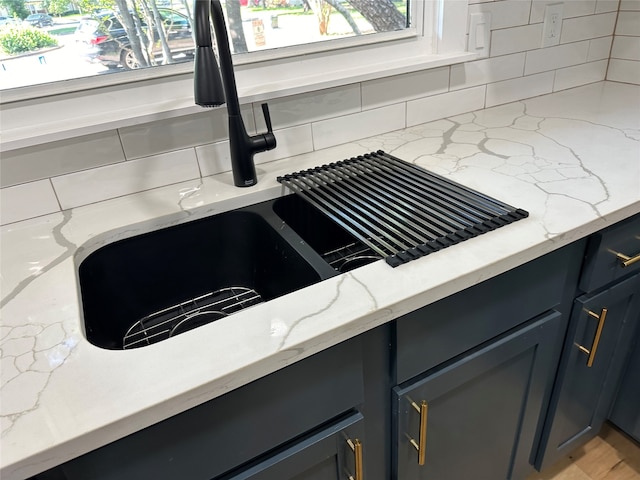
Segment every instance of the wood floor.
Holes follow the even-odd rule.
[[[528,477],[527,480],[640,480],[640,445],[629,438],[609,424],[605,424],[599,436],[593,439],[542,473],[536,473]]]

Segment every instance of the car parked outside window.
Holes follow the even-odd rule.
[[[102,13],[90,18],[83,18],[75,31],[75,39],[81,54],[87,60],[93,63],[100,63],[111,69],[122,68],[129,70],[138,68],[145,63],[153,65],[164,63],[172,63],[188,61],[193,58],[194,46],[191,25],[186,15],[170,9],[158,8],[162,21],[161,30],[156,24],[151,31],[148,26],[141,18],[139,23],[140,27],[134,34],[141,42],[143,59],[138,58],[129,38],[128,33],[117,16],[112,12]],[[165,36],[171,57],[166,59],[161,42],[161,34]]]
[[[36,14],[32,14],[27,17],[24,21],[25,24],[36,27],[41,28],[45,26],[53,26],[53,19],[50,15],[42,13],[38,13]]]

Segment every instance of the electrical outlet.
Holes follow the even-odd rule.
[[[563,14],[563,3],[548,4],[545,8],[543,31],[542,47],[547,47],[557,45],[560,43],[560,38],[562,26]]]
[[[478,58],[484,58],[489,56],[490,44],[491,13],[487,12],[483,13],[475,13],[470,15],[470,21],[468,43],[468,51],[477,54]]]

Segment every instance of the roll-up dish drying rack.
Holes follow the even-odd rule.
[[[280,183],[302,198],[360,241],[367,249],[360,255],[384,258],[388,264],[394,267],[444,248],[512,223],[528,216],[528,212],[511,206],[446,178],[404,161],[382,151],[379,151],[279,177]]]

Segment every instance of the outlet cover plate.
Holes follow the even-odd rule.
[[[543,29],[542,48],[557,45],[560,43],[563,15],[563,2],[552,4],[546,4],[544,18]]]
[[[474,13],[470,15],[468,46],[468,52],[477,54],[478,58],[485,58],[489,56],[490,48],[490,39],[491,13],[487,12],[481,13]]]

